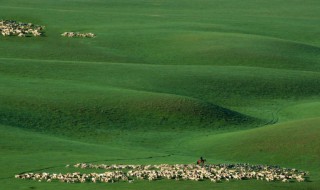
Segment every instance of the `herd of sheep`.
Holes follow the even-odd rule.
[[[91,33],[87,33],[73,32],[65,32],[61,34],[61,36],[66,37],[72,37],[70,38],[75,37],[80,37],[87,38],[91,38],[95,37],[95,34]]]
[[[12,36],[25,37],[29,37],[33,36],[35,37],[44,35],[44,28],[46,27],[42,26],[36,25],[32,23],[24,23],[11,20],[0,20],[0,31],[3,36]],[[68,32],[67,32],[65,32],[61,34],[61,36],[74,38],[75,37],[92,38],[96,36],[95,34],[91,33]]]
[[[208,165],[182,164],[168,165],[170,164],[152,165],[103,165],[105,164],[98,165],[82,163],[74,164],[74,168],[89,169],[101,169],[108,170],[102,173],[91,173],[87,174],[78,172],[63,174],[51,173],[27,173],[15,175],[15,178],[36,180],[40,182],[45,181],[49,182],[53,181],[57,181],[71,183],[78,183],[91,182],[95,183],[99,182],[112,183],[122,181],[127,181],[130,183],[136,180],[148,180],[150,181],[164,179],[201,181],[208,180],[212,182],[217,182],[233,180],[247,180],[251,179],[271,181],[291,182],[295,181],[299,182],[303,182],[308,174],[307,172],[299,171],[295,169],[288,169],[275,166],[240,164],[228,164]]]
[[[36,24],[30,23],[26,23],[18,22],[11,20],[0,20],[0,31],[3,36],[11,36],[26,37],[35,36],[35,37],[44,35],[43,34],[44,26],[34,25]]]

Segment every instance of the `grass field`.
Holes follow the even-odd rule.
[[[315,0],[299,1],[268,1],[172,0],[30,0],[0,1],[0,18],[46,25],[45,36],[36,38],[0,37],[0,189],[241,189],[265,189],[316,190],[320,188],[320,39],[320,30],[320,2]],[[257,181],[235,181],[219,183],[163,180],[154,182],[138,181],[134,183],[90,184],[43,183],[15,179],[14,174],[30,171],[67,172],[65,165],[79,162],[143,164],[176,163],[194,163],[201,156],[206,157],[209,163],[243,163],[276,165],[310,171],[309,182],[297,183],[288,183]],[[92,32],[98,36],[92,39],[64,38],[59,35],[67,31]]]

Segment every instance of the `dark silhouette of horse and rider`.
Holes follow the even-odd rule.
[[[197,165],[202,165],[203,166],[206,160],[207,159],[205,159],[201,156],[199,160],[197,161]]]

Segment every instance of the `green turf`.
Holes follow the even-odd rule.
[[[320,104],[320,41],[319,37],[320,4],[317,0],[298,1],[214,0],[57,0],[16,0],[12,1],[0,1],[0,18],[46,25],[45,36],[37,38],[0,37],[0,189],[240,189],[309,189],[316,190],[320,188],[319,144]],[[310,182],[285,184],[256,181],[247,181],[213,184],[209,182],[183,182],[167,181],[108,184],[83,184],[41,183],[14,179],[13,174],[44,168],[49,171],[67,171],[64,164],[91,161],[102,163],[194,163],[199,156],[204,156],[212,163],[223,163],[246,162],[258,164],[273,164],[311,171]],[[98,36],[92,39],[64,38],[59,35],[65,31],[92,32]]]
[[[320,114],[320,102],[314,101],[306,101],[308,102],[303,102],[294,104],[290,106],[283,108],[279,113],[280,121],[284,121],[297,120],[305,118],[311,118],[318,117]]]
[[[172,143],[164,143],[162,147],[157,145],[164,138],[157,138],[152,134],[143,134],[147,136],[152,135],[152,139],[143,138],[151,145],[140,146],[133,140],[141,137],[138,132],[122,138],[132,142],[127,144],[119,144],[106,139],[108,146],[101,144],[92,144],[58,138],[50,136],[37,134],[8,126],[1,126],[1,136],[4,153],[1,158],[2,172],[0,177],[4,188],[14,188],[21,186],[26,188],[31,187],[51,189],[58,188],[81,188],[85,189],[92,188],[92,184],[86,184],[82,186],[59,183],[43,183],[13,179],[13,174],[30,171],[37,172],[45,171],[50,172],[58,172],[75,171],[63,167],[67,164],[73,164],[78,162],[105,163],[109,164],[116,163],[144,164],[163,163],[193,163],[196,155],[206,155],[209,163],[232,163],[243,162],[255,164],[262,164],[279,165],[284,167],[297,168],[310,172],[310,182],[289,184],[274,182],[270,183],[255,181],[234,182],[219,184],[213,184],[209,182],[155,182],[155,188],[189,188],[231,188],[245,189],[258,187],[262,189],[276,188],[304,189],[316,189],[319,185],[319,142],[319,118],[300,121],[236,132],[217,134],[195,133],[183,134],[184,138],[180,138],[181,143],[173,143],[178,141],[174,139],[166,139]],[[150,188],[149,183],[141,181],[133,185],[125,183],[97,185],[93,188],[129,188],[133,189]],[[5,164],[10,160],[11,165]],[[165,135],[165,134],[158,133],[158,136]]]

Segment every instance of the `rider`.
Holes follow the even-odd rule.
[[[207,160],[205,159],[201,156],[199,160],[197,162],[198,165],[204,165],[204,162]]]

